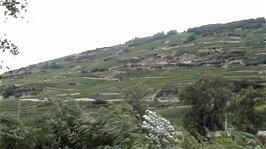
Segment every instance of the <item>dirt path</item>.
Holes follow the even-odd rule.
[[[152,76],[150,77],[146,77],[134,78],[130,78],[130,80],[144,79],[160,79],[169,78],[172,76]]]
[[[35,99],[18,99],[21,101],[25,101],[38,102],[47,102],[49,100],[45,100]]]
[[[83,101],[90,102],[95,101],[95,99],[89,98],[77,98],[73,100],[78,101]]]
[[[80,78],[86,79],[95,80],[99,80],[112,81],[121,81],[117,78],[107,78],[93,77],[82,77]]]

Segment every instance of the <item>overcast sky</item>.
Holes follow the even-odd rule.
[[[262,17],[266,17],[266,4],[265,0],[29,0],[28,12],[26,17],[29,22],[25,21],[10,19],[4,24],[3,15],[0,15],[0,38],[4,34],[15,43],[19,46],[21,52],[18,56],[12,57],[1,53],[0,58],[5,60],[6,63],[13,69],[48,60],[57,58],[71,54],[106,46],[110,46],[122,43],[135,37],[145,37],[163,31],[168,31],[173,29],[181,32],[189,28],[212,23],[222,23],[244,19]]]

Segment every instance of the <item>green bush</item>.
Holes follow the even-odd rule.
[[[135,114],[128,105],[119,105],[121,106],[112,105],[108,108],[102,108],[96,113],[89,116],[83,115],[81,111],[75,102],[67,102],[54,101],[53,104],[57,105],[57,110],[53,113],[33,121],[26,126],[20,125],[17,121],[9,119],[0,119],[0,148],[7,149],[11,148],[14,149],[25,149],[42,148],[46,149],[69,148],[81,149],[102,148],[114,148],[132,149],[147,148],[152,144],[145,136],[141,129],[139,120],[136,118]]]
[[[3,118],[0,118],[0,148],[3,149],[26,149],[33,148],[34,145],[32,141],[31,142],[32,138],[30,130],[25,127],[22,127],[20,123],[13,119],[5,117],[1,117]]]
[[[4,91],[2,95],[3,95],[3,98],[8,98],[8,97],[13,95],[17,87],[15,85],[11,85],[7,87]]]
[[[103,104],[107,104],[107,101],[105,100],[100,99],[97,99],[91,103],[94,104],[98,105],[99,103],[99,105]]]
[[[139,121],[135,118],[134,112],[132,112],[128,106],[123,107],[117,106],[112,106],[109,108],[103,108],[97,113],[94,121],[91,125],[91,127],[81,127],[81,132],[83,132],[82,137],[82,144],[90,148],[97,148],[95,147],[102,148],[121,148],[125,149],[144,148],[149,145],[150,142],[146,139],[139,125]]]

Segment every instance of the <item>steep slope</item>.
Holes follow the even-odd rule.
[[[207,25],[190,29],[186,32],[178,33],[175,31],[170,31],[166,34],[162,33],[158,33],[152,36],[144,38],[135,38],[123,44],[110,47],[100,48],[50,61],[45,62],[5,73],[2,79],[2,92],[4,92],[6,87],[15,84],[16,91],[10,94],[18,97],[22,95],[32,97],[44,98],[47,97],[70,98],[82,98],[86,97],[109,100],[122,98],[120,93],[122,89],[135,82],[143,82],[152,87],[157,94],[155,97],[162,98],[174,99],[177,89],[205,74],[217,74],[222,75],[234,81],[244,79],[252,81],[259,87],[266,85],[266,27],[266,23],[264,18],[258,18],[222,24],[217,24]]]

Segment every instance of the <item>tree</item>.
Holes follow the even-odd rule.
[[[4,99],[9,97],[10,96],[14,95],[14,93],[17,87],[13,84],[11,85],[6,87],[3,92],[2,95]]]
[[[124,97],[129,100],[129,104],[131,104],[134,111],[136,111],[138,113],[141,118],[145,112],[147,108],[147,107],[144,103],[144,97],[148,95],[151,91],[151,89],[146,85],[142,83],[138,83],[131,86],[130,86],[126,89],[123,92]]]
[[[188,43],[195,40],[196,38],[197,37],[193,34],[192,34],[188,36],[184,43]]]
[[[264,17],[260,17],[255,19],[250,19],[238,21],[236,21],[224,24],[216,24],[204,25],[199,27],[191,28],[186,31],[191,32],[192,32],[198,35],[200,34],[204,36],[209,35],[215,34],[216,33],[220,33],[226,30],[232,31],[239,28],[246,29],[255,29],[260,27],[263,26],[264,23],[266,23],[266,21]]]
[[[22,2],[19,0],[0,0],[0,6],[4,7],[4,15],[6,16],[6,20],[8,16],[15,17],[13,18],[17,18],[19,17],[23,18],[25,17],[21,16],[21,12],[27,12],[27,8],[26,7],[28,4],[26,0],[25,0]]]
[[[168,31],[166,35],[169,36],[178,34],[177,33],[177,31],[175,30],[172,30]]]
[[[247,89],[242,89],[239,96],[237,96],[231,105],[231,107],[230,107],[234,113],[233,123],[239,130],[244,131],[250,133],[256,133],[257,130],[255,129],[260,125],[262,125],[263,119],[262,115],[258,113],[255,109],[255,106],[260,103],[262,103],[262,100],[265,100],[262,94],[251,87]]]
[[[184,125],[187,130],[194,135],[198,133],[201,135],[206,136],[207,132],[206,128],[211,131],[221,130],[224,129],[223,123],[224,119],[223,117],[227,104],[233,96],[232,90],[234,86],[222,77],[218,76],[204,76],[194,83],[187,86],[179,93],[180,100],[187,104],[191,105],[191,109],[185,114],[184,119]]]
[[[22,12],[27,12],[27,8],[26,7],[28,4],[26,0],[25,0],[22,2],[19,0],[0,0],[0,8],[3,8],[3,12],[6,19],[6,21],[8,17],[19,18],[24,18]],[[0,51],[4,52],[8,52],[12,54],[13,55],[17,55],[19,52],[18,47],[10,40],[5,37],[0,37]],[[4,68],[2,67],[4,66],[0,65],[0,69]],[[8,68],[7,66],[6,68]]]

